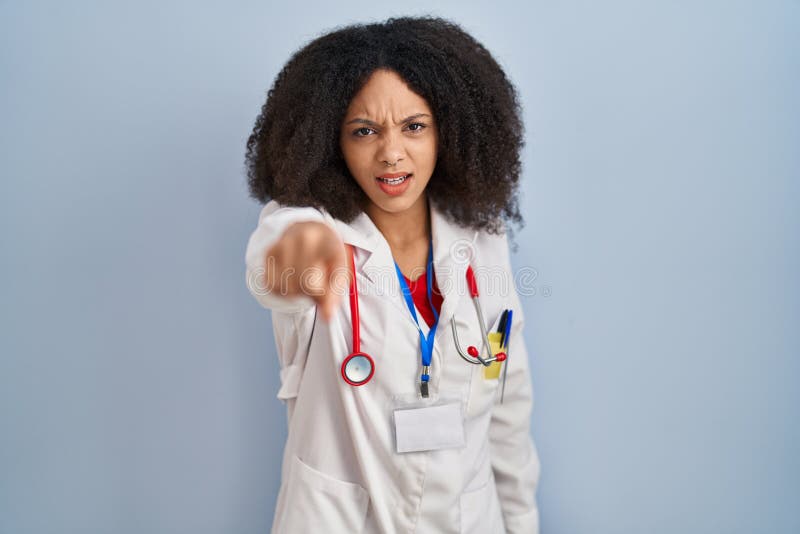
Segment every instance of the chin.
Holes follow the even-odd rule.
[[[373,203],[382,210],[391,213],[400,213],[412,207],[416,203],[420,196],[418,195],[412,198],[400,198],[387,200],[382,198],[380,203],[373,201]]]

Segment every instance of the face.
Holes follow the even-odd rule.
[[[420,200],[435,167],[436,161],[438,134],[432,111],[425,100],[410,89],[399,75],[390,70],[376,70],[351,101],[341,126],[340,146],[348,169],[369,199],[368,211],[377,209],[393,213],[398,213],[406,210]]]

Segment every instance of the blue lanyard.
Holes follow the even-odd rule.
[[[410,289],[399,267],[395,261],[395,266],[398,277],[406,302],[408,308],[416,324],[420,339],[420,345],[422,357],[423,372],[421,375],[421,381],[423,384],[423,396],[427,396],[427,383],[431,376],[425,372],[431,363],[435,334],[438,324],[439,315],[432,303],[432,283],[433,271],[432,267],[433,259],[433,250],[432,239],[430,239],[430,244],[426,269],[427,295],[428,302],[434,314],[435,320],[433,325],[430,329],[427,338],[423,333],[420,327]]]

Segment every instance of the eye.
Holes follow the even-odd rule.
[[[411,131],[415,132],[419,132],[426,128],[427,127],[425,124],[416,122],[418,123],[410,123],[407,128]]]
[[[368,132],[374,132],[374,130],[370,128],[364,127],[358,129],[353,132],[353,135],[360,137],[363,137],[371,134]]]

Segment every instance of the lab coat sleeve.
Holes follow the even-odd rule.
[[[504,236],[502,242],[503,250],[499,252],[500,257],[505,257],[507,273],[511,276],[509,301],[513,314],[508,351],[509,355],[504,397],[501,405],[499,390],[492,414],[489,433],[492,466],[498,494],[501,503],[507,534],[539,534],[539,517],[536,495],[540,474],[540,464],[538,454],[530,432],[530,421],[533,405],[533,389],[529,369],[528,355],[523,334],[525,320],[519,297],[513,283],[513,276],[508,259],[508,245]]]
[[[267,251],[276,243],[287,229],[294,223],[312,221],[328,223],[320,210],[310,207],[297,207],[283,206],[272,199],[261,210],[257,227],[250,236],[245,254],[246,272],[246,282],[248,289],[253,296],[263,307],[276,311],[286,313],[294,313],[306,311],[314,306],[314,301],[308,296],[288,297],[279,294],[279,286],[270,291],[266,284],[265,279]]]

